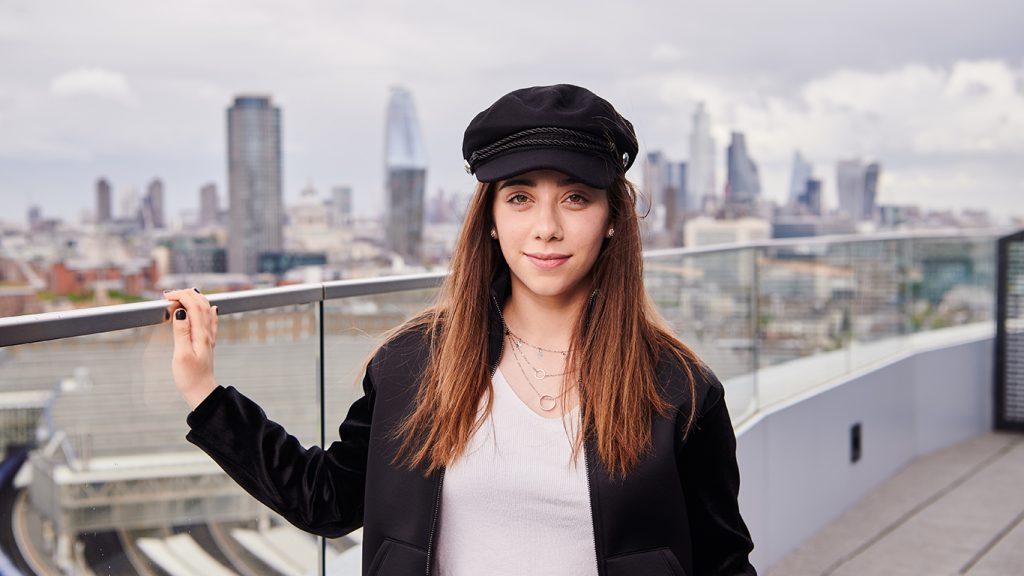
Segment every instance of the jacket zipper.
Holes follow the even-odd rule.
[[[440,472],[435,493],[435,499],[431,523],[431,527],[428,540],[428,545],[426,557],[426,575],[429,576],[431,571],[431,566],[432,546],[436,525],[440,502],[444,473],[445,471],[443,467]]]
[[[599,518],[595,499],[593,495],[590,462],[590,457],[587,455],[586,442],[584,444],[584,454],[585,470],[587,481],[587,490],[592,519],[593,538],[595,553],[595,559],[598,576],[602,576],[605,572],[602,570],[601,555],[598,545]],[[598,291],[594,290],[589,298],[584,312],[588,314],[592,303]],[[582,375],[580,375],[577,386],[582,389]]]
[[[442,468],[439,475],[435,492],[435,498],[431,521],[431,527],[428,539],[428,545],[426,557],[426,576],[430,576],[433,540],[435,532],[441,497],[442,492],[445,469]],[[490,376],[492,381],[503,353],[504,339],[504,333],[499,346],[497,358],[491,367]],[[492,295],[492,301],[495,306],[504,329],[504,320],[496,299]]]
[[[590,459],[587,454],[586,448],[584,445],[584,453],[585,471],[587,479],[587,492],[591,510],[593,534],[593,538],[595,553],[595,559],[597,570],[597,574],[601,576],[603,573],[600,558],[601,556],[598,547],[598,523],[599,521],[594,498],[591,486],[591,481]]]

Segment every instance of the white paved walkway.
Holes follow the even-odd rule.
[[[1024,434],[986,434],[914,461],[859,502],[851,509],[773,567],[769,576],[930,575],[968,575],[973,576],[1024,575]]]

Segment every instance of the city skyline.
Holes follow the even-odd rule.
[[[310,181],[323,191],[342,184],[353,188],[355,214],[382,212],[385,181],[380,169],[388,91],[396,83],[415,92],[429,164],[426,193],[468,191],[474,182],[462,172],[459,141],[467,121],[504,92],[525,85],[571,82],[587,86],[613,102],[637,127],[642,153],[660,149],[672,160],[691,160],[689,140],[696,103],[706,102],[715,145],[715,192],[721,196],[725,179],[725,145],[732,130],[745,132],[750,155],[758,163],[765,198],[783,203],[788,195],[793,151],[798,150],[818,169],[827,207],[838,205],[834,163],[856,157],[879,159],[885,166],[878,204],[917,204],[927,207],[983,207],[1001,216],[1013,202],[1024,172],[1016,160],[1024,150],[1024,90],[1021,83],[1024,48],[1011,24],[1024,16],[1024,8],[1009,1],[985,0],[968,6],[933,6],[929,3],[801,5],[794,1],[744,8],[745,19],[737,23],[731,3],[680,5],[648,1],[623,16],[601,9],[581,17],[579,4],[523,4],[521,11],[545,8],[554,22],[574,19],[617,28],[622,43],[612,46],[596,37],[573,37],[570,44],[510,19],[495,18],[496,29],[485,32],[469,22],[496,14],[489,5],[468,12],[458,3],[442,2],[432,8],[394,5],[355,7],[313,3],[296,12],[268,3],[241,3],[214,10],[196,3],[155,11],[120,2],[79,5],[6,4],[1,8],[4,78],[0,80],[0,198],[5,201],[4,222],[24,222],[30,204],[38,202],[45,216],[77,221],[100,176],[112,182],[116,197],[160,177],[164,181],[167,215],[197,207],[196,190],[209,182],[227,190],[221,113],[234,94],[256,91],[271,94],[290,119],[283,136],[285,202],[295,198]],[[957,29],[938,43],[925,38],[928,29]],[[726,26],[744,40],[738,43],[716,32]],[[514,34],[529,40],[507,43],[492,40]],[[885,14],[886,28],[880,31],[873,13]],[[102,13],[118,13],[116,21],[100,18]],[[639,183],[640,169],[628,175]],[[145,42],[134,35],[145,28]]]

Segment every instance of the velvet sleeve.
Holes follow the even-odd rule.
[[[690,522],[694,567],[696,575],[752,575],[756,573],[748,558],[753,546],[749,532],[741,516],[737,501],[740,481],[736,455],[736,439],[724,397],[724,389],[719,381],[712,377],[712,383],[701,405],[697,419],[681,449],[678,460]]]
[[[248,493],[302,530],[330,538],[342,536],[362,526],[366,467],[371,418],[375,396],[371,375],[372,362],[363,380],[364,395],[352,404],[339,430],[340,438],[324,450],[318,446],[304,447],[280,425],[269,419],[258,405],[232,387],[218,387],[186,419],[191,429],[185,438],[205,452]]]

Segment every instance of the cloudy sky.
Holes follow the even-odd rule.
[[[728,0],[538,1],[442,0],[395,2],[223,0],[177,2],[0,0],[0,221],[23,221],[29,204],[39,204],[46,215],[75,219],[93,206],[95,179],[102,175],[112,181],[116,195],[139,190],[154,176],[164,179],[171,213],[198,206],[198,187],[213,181],[225,195],[225,109],[238,93],[267,93],[283,108],[286,199],[310,183],[323,191],[338,183],[354,186],[357,212],[368,213],[381,206],[384,119],[389,87],[400,84],[413,91],[429,158],[428,193],[471,190],[473,180],[462,171],[461,136],[470,118],[505,92],[522,86],[568,82],[586,86],[608,99],[635,124],[644,150],[662,150],[675,160],[686,159],[692,110],[699,100],[709,107],[723,176],[725,146],[731,130],[745,131],[768,198],[785,199],[793,150],[801,150],[825,182],[825,204],[835,205],[835,160],[857,156],[883,162],[880,202],[1024,213],[1024,3],[1019,0],[774,0],[770,2]]]

